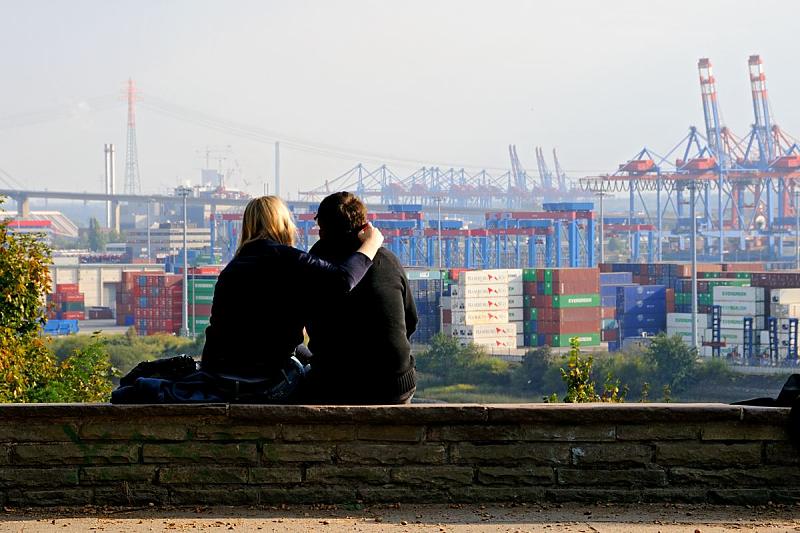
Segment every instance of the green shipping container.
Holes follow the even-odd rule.
[[[709,293],[702,293],[698,294],[698,304],[701,305],[712,305],[713,303],[713,295]],[[690,297],[689,303],[691,304],[691,294]]]
[[[552,281],[544,281],[543,284],[543,294],[546,295],[552,295],[553,293],[553,285]]]
[[[745,287],[750,285],[750,280],[740,279],[730,279],[724,280],[719,280],[709,281],[709,287],[724,286],[730,286]]]
[[[552,296],[552,307],[560,309],[570,308],[591,307],[599,307],[600,303],[600,294],[579,294],[577,295],[556,295]]]
[[[546,282],[550,282],[552,286],[553,277],[553,273],[552,269],[546,269],[543,274],[545,283]]]
[[[737,279],[744,279],[751,280],[752,278],[752,273],[738,272],[733,275]]]
[[[192,303],[204,305],[213,303],[213,294],[198,294],[196,295],[190,294],[188,298],[188,302],[191,307]]]
[[[538,335],[536,334],[525,334],[524,337],[523,342],[524,340],[524,346],[529,347],[533,347],[538,346]]]
[[[526,282],[532,282],[537,281],[536,276],[537,269],[530,268],[526,268],[524,269],[523,270],[523,281]]]
[[[570,339],[577,337],[581,346],[598,346],[601,342],[600,337],[600,333],[587,333],[583,334],[573,334],[553,335],[550,345],[553,347],[570,347]]]
[[[191,277],[188,281],[188,285],[191,291],[192,289],[201,290],[207,289],[208,290],[213,290],[216,284],[217,280],[215,279],[191,279]]]

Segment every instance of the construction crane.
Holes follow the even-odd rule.
[[[629,216],[631,220],[642,215],[657,227],[659,248],[663,238],[685,240],[677,246],[684,251],[688,245],[679,229],[686,226],[686,192],[689,186],[696,187],[697,214],[701,219],[703,252],[708,260],[786,260],[783,235],[796,224],[794,202],[800,181],[800,150],[795,139],[776,125],[771,113],[763,64],[759,55],[748,57],[748,69],[752,98],[754,121],[745,139],[739,138],[723,123],[711,61],[703,57],[697,63],[705,128],[703,132],[690,125],[688,133],[667,154],[660,154],[646,147],[609,175],[583,178],[581,182],[586,189],[600,177],[614,190],[629,192]],[[670,233],[664,232],[663,218],[675,220],[675,229]],[[642,193],[655,192],[655,207],[651,198],[646,200]]]
[[[559,162],[555,148],[553,148],[553,154],[555,169],[555,174],[557,179],[559,192],[565,195],[568,191],[568,186],[566,174],[562,168]]]

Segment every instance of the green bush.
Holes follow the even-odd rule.
[[[484,349],[474,344],[461,347],[457,340],[439,333],[433,338],[429,349],[417,356],[417,367],[420,372],[430,377],[432,383],[446,385],[460,383],[483,384],[498,386],[507,386],[510,382],[509,366],[507,362],[487,355]]]
[[[677,335],[670,337],[662,333],[653,338],[650,344],[644,353],[645,362],[652,368],[654,382],[663,385],[668,385],[671,391],[680,391],[684,389],[692,378],[697,367],[697,353],[695,349],[689,346]]]
[[[112,388],[111,378],[115,372],[111,365],[104,341],[99,335],[92,335],[84,346],[75,348],[69,355],[57,362],[49,379],[38,387],[31,390],[28,400],[35,402],[103,402],[108,401]]]

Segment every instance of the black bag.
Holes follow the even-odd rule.
[[[133,385],[136,380],[141,377],[163,379],[175,381],[185,377],[197,371],[197,364],[192,357],[184,354],[173,357],[142,362],[120,379],[120,386],[128,386]]]
[[[178,356],[173,358],[141,363],[122,379],[118,388],[112,392],[111,403],[118,404],[164,404],[187,403],[241,403],[268,404],[291,403],[296,397],[298,388],[310,369],[309,365],[301,363],[296,357],[292,356],[277,375],[269,379],[217,374],[197,370],[193,358],[186,356]]]
[[[800,374],[792,374],[788,379],[782,388],[777,398],[756,398],[733,403],[732,405],[745,405],[758,406],[781,407],[792,407],[795,402],[800,396]]]

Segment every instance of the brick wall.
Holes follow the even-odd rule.
[[[708,501],[734,503],[800,500],[800,456],[787,437],[788,410],[706,404],[534,405],[421,405],[392,407],[223,406],[0,405],[0,504],[7,506],[164,503],[177,504],[251,504],[316,502],[569,501]]]

